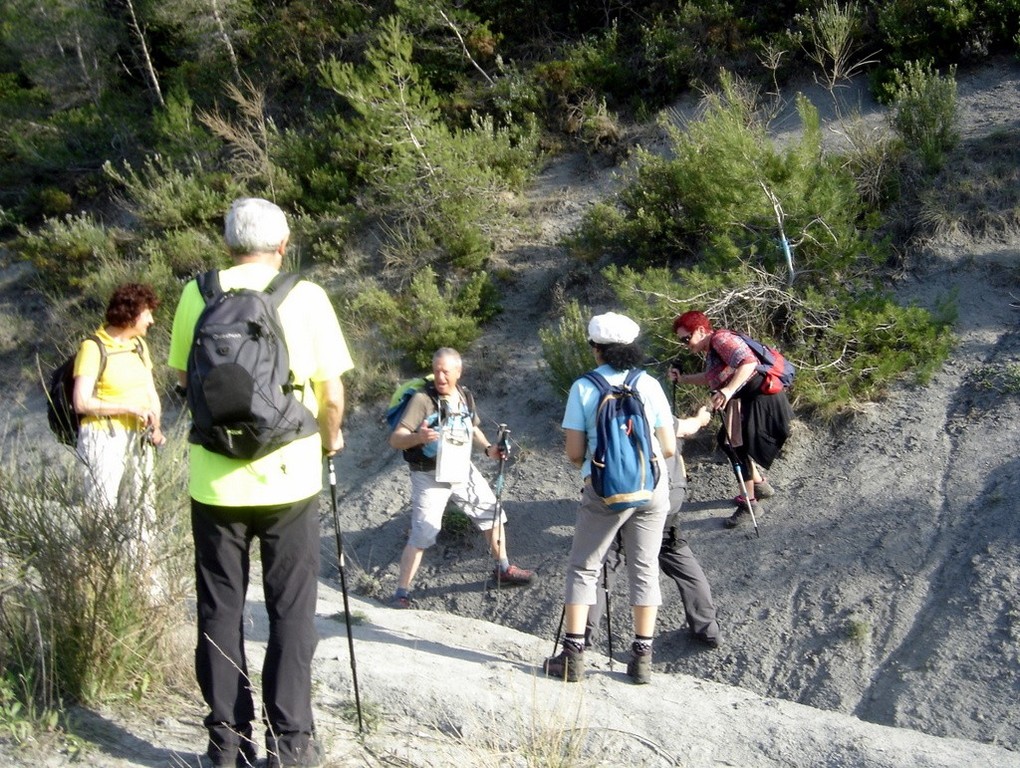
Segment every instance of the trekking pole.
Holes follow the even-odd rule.
[[[552,654],[555,657],[565,621],[565,603],[562,608],[558,626],[554,640],[554,646]]]
[[[341,584],[351,667],[358,721],[359,733],[364,733],[363,719],[358,682],[350,612],[345,572],[345,564],[339,520],[336,487],[336,473],[333,457],[325,456],[328,469],[330,492],[338,558],[338,567]]]
[[[726,441],[733,457],[731,460],[734,472],[738,481],[740,495],[744,500],[751,518],[756,534],[756,538],[760,538],[760,532],[750,499],[747,493],[743,473],[740,462],[735,458],[736,454],[733,448],[728,425],[725,414],[721,413],[721,417],[726,436]]]
[[[756,538],[760,538],[760,532],[753,509],[753,506],[747,494],[740,461],[734,461],[733,466],[741,491],[741,493],[751,517],[756,534]]]
[[[610,593],[608,571],[608,565],[604,560],[603,565],[603,587],[605,592],[606,608],[607,636],[607,640],[609,660],[609,670],[613,671],[613,654],[612,637],[611,614]]]
[[[496,504],[494,508],[493,527],[495,538],[496,580],[497,592],[500,587],[500,563],[501,539],[500,534],[502,527],[502,503],[501,498],[505,480],[504,468],[510,451],[510,444],[509,439],[510,431],[506,424],[499,424],[496,442],[500,457],[499,470],[495,484]]]

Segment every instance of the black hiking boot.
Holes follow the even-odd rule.
[[[651,674],[651,663],[652,655],[650,651],[641,655],[632,649],[626,672],[634,684],[646,684],[650,682]]]
[[[543,670],[547,676],[561,679],[566,682],[577,682],[583,680],[585,667],[583,652],[572,652],[565,647],[557,656],[546,659],[543,664]]]

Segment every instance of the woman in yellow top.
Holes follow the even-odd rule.
[[[85,500],[90,510],[115,510],[124,514],[136,534],[132,539],[142,545],[141,554],[146,554],[155,523],[153,476],[153,448],[166,441],[160,427],[161,405],[153,380],[151,359],[143,338],[154,321],[153,313],[160,301],[150,285],[130,283],[119,286],[110,298],[105,315],[105,324],[94,333],[104,347],[106,362],[102,364],[103,354],[92,337],[83,341],[75,360],[74,408],[82,417],[76,452],[83,463]]]

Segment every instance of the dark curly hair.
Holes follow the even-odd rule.
[[[127,283],[119,286],[112,295],[107,306],[105,317],[105,322],[109,325],[116,327],[125,327],[131,325],[142,312],[147,309],[154,311],[158,308],[160,301],[151,285],[135,283]]]
[[[592,346],[600,351],[603,361],[614,369],[622,371],[637,367],[643,364],[645,357],[643,351],[637,343],[623,344],[616,343],[608,344],[600,344],[592,343]]]

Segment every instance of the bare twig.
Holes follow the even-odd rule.
[[[461,48],[465,56],[479,73],[485,78],[489,85],[493,85],[494,81],[476,61],[471,55],[461,34],[457,27],[449,18],[442,8],[437,8],[438,12],[457,38],[461,46]]]

